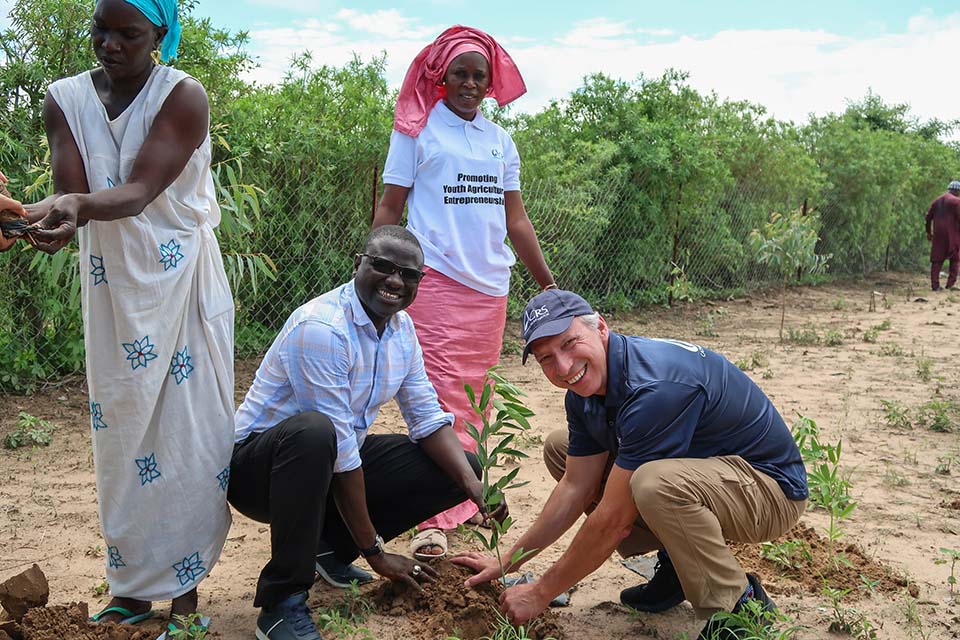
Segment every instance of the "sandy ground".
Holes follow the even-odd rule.
[[[924,288],[924,278],[884,274],[861,282],[789,290],[786,327],[814,329],[821,338],[820,344],[780,343],[777,338],[780,314],[777,294],[652,310],[640,315],[607,317],[617,332],[684,339],[702,344],[736,360],[752,361],[750,373],[791,424],[799,412],[818,421],[824,441],[843,440],[842,468],[849,476],[858,505],[844,526],[845,542],[860,545],[867,556],[897,572],[904,572],[920,588],[916,598],[904,590],[868,595],[860,584],[832,585],[853,590],[845,602],[874,623],[878,638],[960,638],[960,610],[946,582],[952,571],[939,548],[960,549],[960,507],[960,437],[957,432],[935,432],[921,426],[899,428],[889,425],[881,400],[898,402],[912,413],[930,399],[957,401],[960,372],[955,365],[960,346],[950,338],[960,316],[960,293],[931,293]],[[26,397],[0,397],[0,435],[13,430],[20,410],[58,425],[50,447],[0,452],[0,579],[38,562],[50,578],[53,602],[87,600],[94,611],[109,598],[96,592],[104,579],[104,545],[99,533],[86,392],[74,383]],[[699,626],[687,604],[661,615],[630,615],[616,604],[620,590],[641,581],[614,557],[581,583],[561,617],[568,638],[694,637]],[[252,638],[257,611],[251,606],[255,582],[269,552],[268,527],[236,515],[221,561],[201,585],[201,609],[213,618],[212,637]],[[520,366],[519,339],[511,326],[504,348],[503,373],[527,392],[535,429],[524,438],[530,458],[521,464],[520,478],[531,483],[511,493],[511,510],[517,522],[511,538],[530,525],[553,485],[540,459],[539,442],[551,430],[564,427],[561,390],[551,387],[536,366]],[[826,597],[785,588],[789,581],[771,568],[763,577],[784,612],[806,627],[797,638],[827,638],[831,609]],[[407,622],[374,614],[366,624],[374,638],[399,639],[415,635]],[[565,548],[572,536],[570,532],[526,567],[540,574]],[[248,360],[237,364],[237,399],[242,398],[258,363]],[[404,428],[394,405],[383,410],[378,430],[398,431]],[[341,594],[317,585],[310,601],[326,606]],[[804,515],[802,522],[820,531],[828,522],[823,510]],[[889,328],[876,331],[876,342],[865,342],[863,334],[889,320]],[[472,544],[454,535],[452,550],[472,549]],[[405,551],[407,540],[395,540],[389,547]],[[828,333],[843,344],[827,346],[823,339]],[[931,376],[924,380],[919,369],[927,367]],[[877,310],[868,310],[872,296]]]

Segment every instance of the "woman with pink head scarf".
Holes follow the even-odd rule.
[[[464,391],[464,383],[480,390],[487,370],[499,361],[511,268],[516,261],[514,251],[543,289],[556,287],[523,204],[520,189],[520,157],[509,133],[483,116],[479,105],[488,96],[504,107],[527,91],[514,61],[492,37],[477,29],[457,25],[446,30],[414,59],[404,79],[396,105],[394,127],[384,173],[385,188],[372,225],[398,224],[406,204],[408,229],[416,235],[425,253],[425,274],[416,300],[407,310],[414,321],[423,352],[426,370],[444,408],[456,416],[454,427],[466,451],[476,452],[476,445],[466,433],[465,421],[478,422]],[[420,525],[412,550],[420,558],[443,556],[447,549],[444,531],[466,521],[480,522],[482,518],[473,502],[465,502]],[[509,236],[514,252],[504,243]]]

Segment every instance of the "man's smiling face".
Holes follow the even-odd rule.
[[[557,387],[570,390],[583,397],[606,394],[607,370],[607,344],[609,336],[609,330],[603,318],[599,316],[599,327],[593,328],[578,317],[574,319],[569,328],[557,335],[541,338],[532,343],[531,351],[549,381]]]

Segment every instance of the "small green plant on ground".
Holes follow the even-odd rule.
[[[916,598],[907,596],[902,605],[902,611],[904,615],[907,626],[911,631],[910,636],[914,637],[914,631],[921,640],[928,640],[931,636],[931,631],[925,630],[918,609],[918,602]]]
[[[697,335],[707,337],[715,337],[719,335],[716,329],[716,317],[721,314],[717,311],[711,310],[705,313],[701,313],[698,317],[698,326],[695,332]]]
[[[944,433],[954,432],[958,426],[957,418],[960,410],[956,402],[949,400],[940,400],[936,399],[924,403],[917,411],[917,425],[922,428],[926,428],[932,431]]]
[[[937,464],[935,468],[935,473],[938,475],[950,475],[952,467],[957,466],[960,461],[960,450],[948,453],[942,456],[937,456]]]
[[[899,344],[895,343],[889,343],[881,345],[879,354],[885,356],[902,357],[905,353],[903,349]]]
[[[866,331],[865,331],[862,337],[862,341],[869,343],[876,343],[878,338],[879,333],[877,329],[872,328]]]
[[[766,355],[760,351],[755,351],[748,356],[738,359],[735,363],[737,367],[744,371],[752,371],[758,368],[764,368],[769,365],[769,361]]]
[[[832,301],[831,305],[832,309],[837,311],[841,311],[847,307],[847,302],[842,295]]]
[[[181,626],[177,628],[167,631],[167,637],[173,640],[205,640],[207,637],[207,629],[202,623],[200,614],[196,612],[188,615],[174,615],[173,620]]]
[[[950,563],[950,574],[946,580],[947,584],[949,585],[950,593],[953,594],[957,583],[956,570],[957,561],[960,561],[960,551],[949,548],[941,547],[940,551],[946,558],[940,558],[934,561],[937,564],[943,564]]]
[[[907,408],[899,402],[894,400],[881,400],[881,404],[884,412],[884,416],[887,426],[895,429],[902,430],[912,429],[912,422]]]
[[[781,279],[781,314],[779,336],[782,343],[786,301],[786,286],[791,278],[798,277],[805,273],[816,274],[821,272],[825,269],[829,256],[816,254],[816,245],[819,239],[818,231],[820,224],[819,217],[815,215],[804,215],[798,210],[785,215],[778,213],[771,214],[769,222],[765,223],[762,229],[752,229],[749,240],[758,262],[771,268]]]
[[[841,520],[846,519],[856,507],[856,503],[852,498],[850,491],[852,484],[847,476],[841,474],[839,462],[842,451],[842,441],[838,441],[835,445],[820,442],[818,425],[811,419],[801,415],[791,429],[808,471],[809,504],[822,508],[828,512],[830,517],[828,526],[825,530],[828,540],[831,561],[836,569],[840,562],[845,562],[844,556],[836,551],[836,543],[843,537],[844,533],[839,524]]]
[[[714,614],[713,619],[723,623],[722,628],[716,630],[708,640],[725,640],[732,637],[756,640],[789,640],[805,627],[795,624],[790,619],[778,611],[766,611],[760,601],[754,599],[747,601],[738,612],[721,612]]]
[[[873,330],[881,331],[885,331],[890,329],[892,325],[891,320],[887,318],[880,323],[872,327]]]
[[[318,620],[323,631],[334,635],[338,638],[361,640],[375,640],[370,630],[363,625],[367,620],[374,607],[360,592],[357,582],[354,580],[341,598],[332,607],[319,611]]]
[[[844,334],[841,330],[835,329],[829,329],[824,335],[823,341],[826,346],[839,346],[843,344],[845,339]]]
[[[770,560],[781,569],[787,571],[799,569],[801,565],[801,560],[808,561],[812,559],[812,554],[804,541],[797,539],[792,539],[782,542],[767,542],[761,543],[760,554],[762,558]]]
[[[885,472],[883,480],[884,484],[890,487],[895,488],[905,486],[909,484],[909,480],[893,468],[888,466]]]
[[[95,585],[92,589],[93,594],[98,597],[105,595],[109,592],[109,584],[106,580],[102,580],[99,584]]]
[[[27,446],[48,446],[52,440],[52,433],[58,428],[49,422],[20,410],[16,429],[5,436],[3,440],[3,447],[12,450]]]
[[[788,328],[788,334],[786,342],[800,346],[811,346],[819,344],[821,338],[816,326],[808,323],[799,328],[792,327]]]
[[[933,364],[931,359],[924,356],[918,357],[916,362],[917,370],[917,375],[922,382],[929,382],[932,377],[932,368]]]
[[[831,607],[831,619],[828,630],[835,633],[841,633],[849,635],[857,640],[875,640],[877,636],[876,628],[865,615],[852,608],[845,605],[842,600],[850,591],[850,589],[837,589],[825,585],[820,593],[829,599]]]

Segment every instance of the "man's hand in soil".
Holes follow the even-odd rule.
[[[395,582],[402,582],[418,591],[422,591],[420,581],[432,583],[438,576],[435,570],[425,563],[416,561],[402,555],[384,552],[375,556],[370,556],[367,560],[373,570],[383,577]]]
[[[538,582],[524,584],[519,584],[507,589],[500,595],[499,600],[502,611],[514,626],[522,624],[535,617],[547,608],[552,598],[541,591]]]
[[[501,575],[500,567],[496,558],[490,555],[477,552],[468,552],[455,555],[450,560],[454,563],[468,568],[477,573],[465,581],[465,586],[472,587],[488,582],[499,579]],[[515,570],[520,567],[518,566],[510,566],[505,568],[505,573]]]

